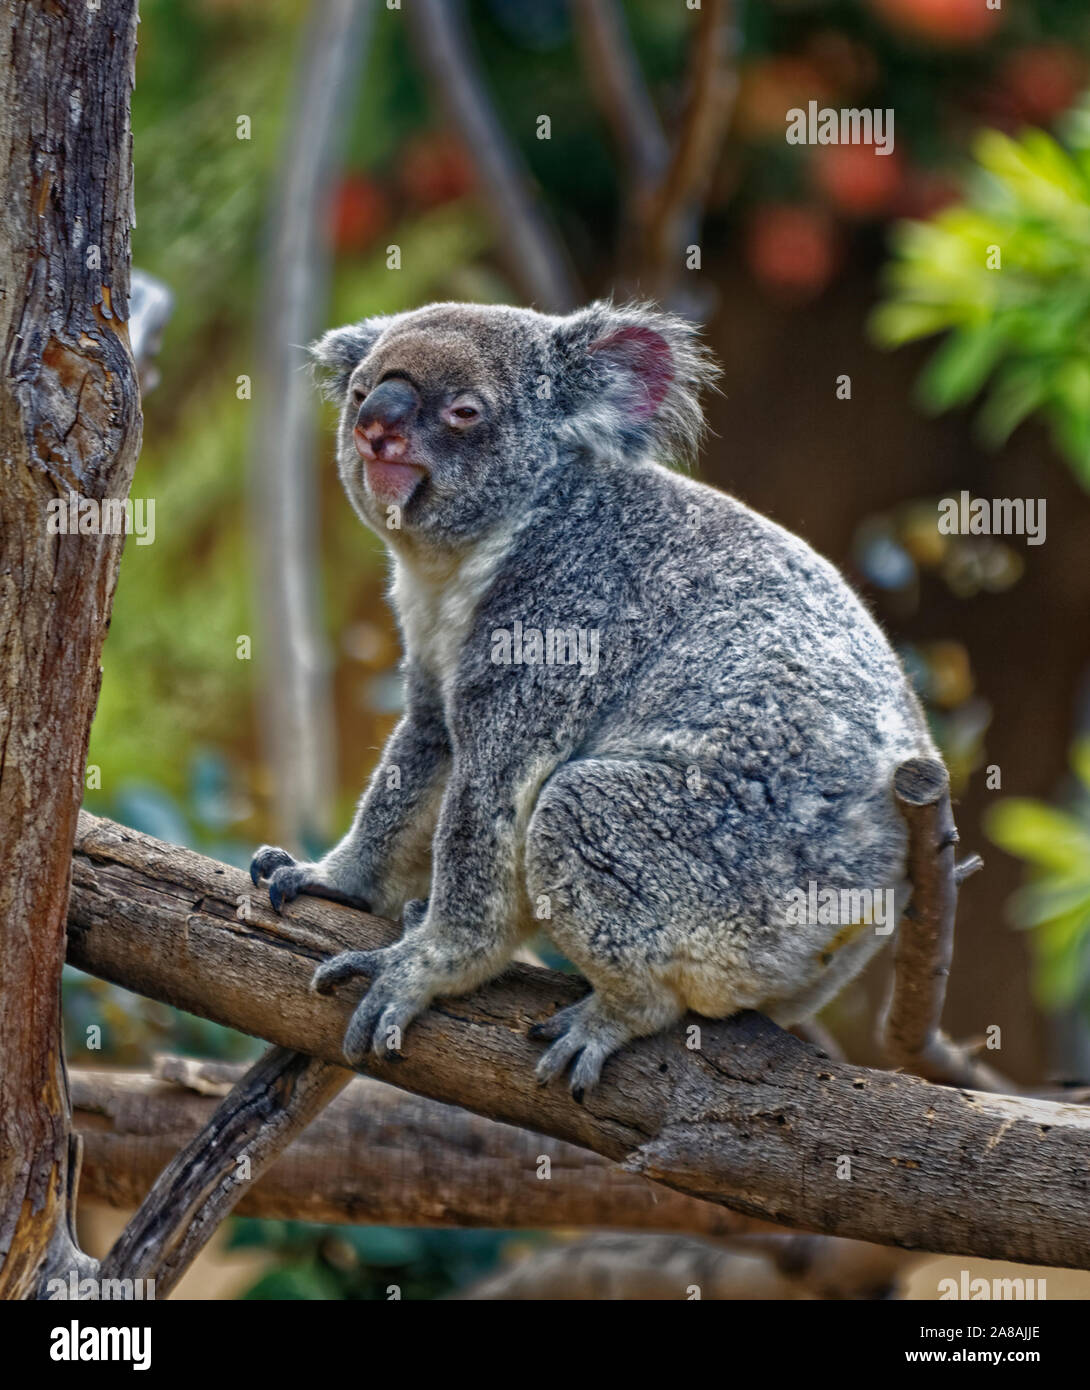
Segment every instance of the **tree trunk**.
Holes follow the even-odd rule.
[[[99,656],[107,628],[122,544],[99,504],[127,496],[140,440],[139,396],[127,333],[132,183],[129,107],[136,39],[136,0],[104,0],[96,7],[78,1],[27,0],[0,10],[0,323],[0,453],[0,866],[0,978],[7,1003],[0,1016],[0,1297],[32,1297],[42,1277],[78,1261],[65,1208],[79,1161],[69,1154],[69,1113],[58,1007],[72,847],[81,796],[88,736],[100,680]],[[62,501],[67,522],[73,495],[85,510],[87,533],[58,534],[47,504]]]

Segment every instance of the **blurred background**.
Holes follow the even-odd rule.
[[[959,1039],[1002,1030],[989,1061],[1020,1082],[1090,1078],[1090,103],[1090,16],[1067,0],[765,0],[690,8],[681,0],[494,0],[397,6],[324,0],[143,0],[133,109],[136,192],[134,264],[174,298],[154,366],[145,366],[144,445],[131,495],[155,501],[155,543],[126,546],[91,740],[87,808],[242,866],[263,840],[319,852],[340,835],[400,707],[397,634],[384,598],[384,553],[342,499],[332,457],[333,411],[312,392],[300,346],[328,326],[441,298],[524,303],[560,310],[601,294],[650,293],[701,323],[725,373],[699,475],[799,533],[847,572],[891,635],[921,694],[953,775],[962,845],[987,861],[963,891],[945,1025]],[[438,1296],[484,1274],[533,1233],[403,1231],[234,1220],[227,1239],[243,1257],[215,1291],[257,1297],[384,1297],[393,1270],[409,1296]],[[244,1059],[260,1045],[68,970],[66,1012],[74,1064],[144,1065],[155,1051]],[[975,497],[1047,499],[1047,538],[939,534],[937,501],[965,490]],[[787,144],[787,111],[808,105],[892,110],[896,147]],[[883,963],[824,1017],[853,1060],[871,1061]],[[102,1051],[87,1053],[88,1025],[103,1026]]]

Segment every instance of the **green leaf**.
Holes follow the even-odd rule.
[[[1028,799],[1009,798],[995,806],[985,820],[986,831],[994,843],[1011,854],[1048,869],[1075,871],[1090,864],[1090,832],[1072,815],[1039,802]]]
[[[1090,737],[1084,737],[1077,740],[1072,751],[1071,760],[1073,769],[1080,780],[1090,793]]]
[[[935,353],[921,376],[918,387],[921,400],[928,411],[937,413],[969,400],[981,387],[998,358],[1004,345],[1002,331],[993,320],[960,329],[952,333],[944,345]]]
[[[1008,914],[1013,924],[1022,929],[1038,927],[1073,915],[1077,918],[1090,912],[1090,868],[1081,873],[1051,876],[1041,881],[1029,884],[1013,893],[1007,904]]]

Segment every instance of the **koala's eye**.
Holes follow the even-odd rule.
[[[361,405],[366,396],[366,394],[362,387],[356,385],[351,392],[351,399],[353,404],[357,407]]]
[[[466,397],[459,397],[441,411],[444,422],[452,428],[463,430],[477,423],[482,417],[482,410],[473,400]]]

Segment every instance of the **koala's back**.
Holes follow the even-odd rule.
[[[921,710],[885,637],[837,571],[799,539],[730,498],[656,466],[598,488],[593,508],[573,499],[563,526],[536,538],[549,551],[560,592],[537,576],[537,622],[578,609],[587,621],[600,599],[602,661],[596,711],[572,755],[544,786],[530,834],[531,897],[548,893],[559,903],[558,943],[576,959],[589,931],[596,965],[612,953],[621,968],[658,968],[686,1005],[712,1015],[758,1005],[784,1021],[813,1012],[884,940],[823,922],[785,926],[792,892],[819,889],[893,891],[904,906],[905,828],[891,795],[894,769],[908,757],[935,754]],[[623,648],[620,670],[610,665],[611,644]],[[579,534],[584,516],[599,540]],[[575,858],[563,847],[576,838]]]

